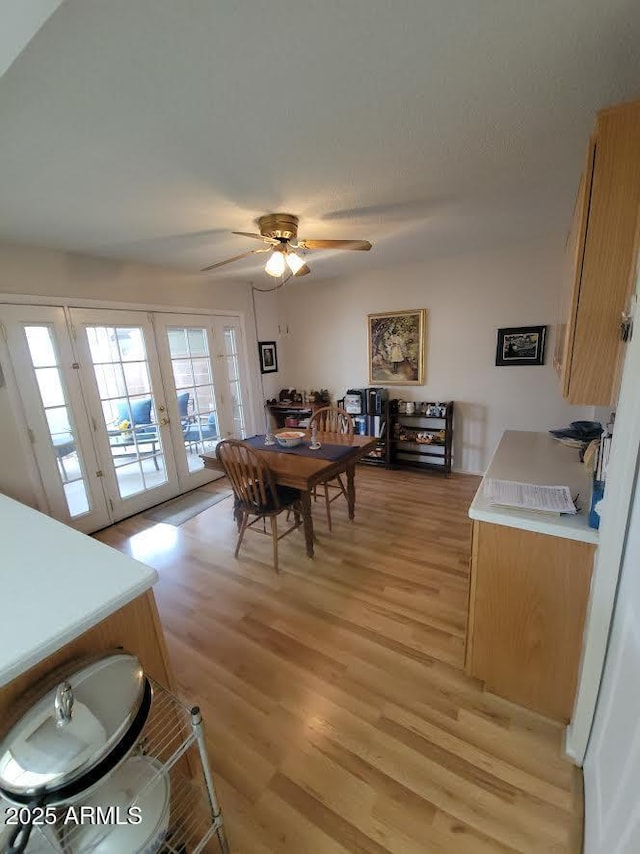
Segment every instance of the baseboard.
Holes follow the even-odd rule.
[[[472,470],[468,470],[460,468],[453,466],[452,468],[452,472],[455,473],[471,475],[480,476],[480,477],[484,476],[485,472],[483,471]]]

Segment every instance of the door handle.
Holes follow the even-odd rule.
[[[166,407],[163,405],[159,405],[158,407],[158,411],[161,412],[162,412],[166,411]]]
[[[169,419],[163,417],[163,418],[159,420],[159,424],[162,426],[169,424]]]

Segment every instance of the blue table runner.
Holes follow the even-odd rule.
[[[315,450],[311,450],[308,441],[303,441],[303,443],[293,448],[284,448],[277,444],[271,445],[264,445],[265,434],[261,434],[242,440],[252,447],[264,451],[271,451],[299,456],[312,457],[329,461],[336,461],[348,454],[353,450],[354,446],[350,445],[322,444],[320,449]]]

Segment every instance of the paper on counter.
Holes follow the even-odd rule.
[[[491,503],[511,507],[546,512],[576,514],[576,508],[571,498],[569,486],[549,486],[494,479],[486,479],[484,489],[484,493]]]

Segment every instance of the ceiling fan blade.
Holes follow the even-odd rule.
[[[201,269],[200,272],[205,272],[225,265],[257,253],[263,253],[271,251],[271,247],[266,247],[268,248],[254,249],[213,264]]]
[[[303,264],[305,265],[301,266],[297,273],[294,274],[295,277],[298,277],[310,274],[312,272],[307,264]]]
[[[371,249],[372,245],[369,241],[363,240],[334,240],[329,239],[325,240],[300,240],[297,245],[303,249],[331,249],[356,250],[367,251]]]
[[[243,236],[263,241],[272,245],[277,245],[281,242],[274,238],[266,237],[262,235],[254,233],[241,232],[237,231],[233,231],[232,234]]]

